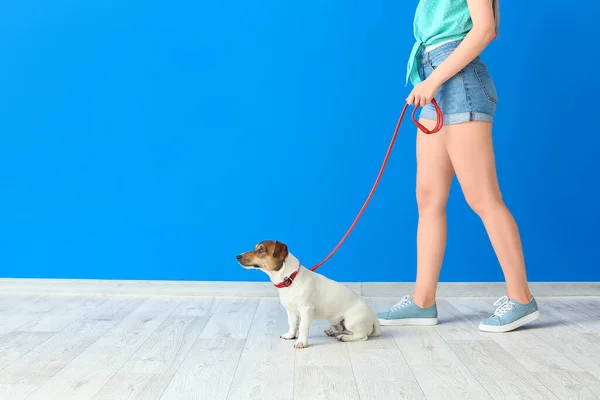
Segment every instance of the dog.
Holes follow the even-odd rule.
[[[379,336],[381,332],[380,322],[371,308],[356,294],[341,284],[303,267],[297,258],[292,255],[285,244],[277,241],[268,240],[262,242],[255,246],[254,250],[237,255],[237,262],[246,269],[258,269],[264,272],[269,276],[271,281],[279,290],[280,301],[287,311],[289,331],[279,337],[286,340],[292,340],[298,337],[294,347],[300,349],[307,347],[308,343],[309,328],[313,320],[327,319],[331,326],[325,333],[329,336],[334,337],[343,342],[364,341],[370,336]]]

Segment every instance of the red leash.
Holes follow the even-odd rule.
[[[351,225],[345,234],[339,242],[326,258],[310,269],[314,271],[326,263],[341,246],[354,228],[370,201],[379,183],[381,177],[384,171],[393,147],[404,116],[409,104],[405,104],[398,121],[393,135],[386,154],[379,172],[372,188],[365,202]],[[412,114],[412,119],[415,125],[425,134],[431,134],[439,132],[443,125],[443,114],[436,101],[432,98],[432,103],[436,109],[437,121],[435,128],[433,130],[429,130],[422,125],[416,120],[415,115],[418,107],[415,107]]]

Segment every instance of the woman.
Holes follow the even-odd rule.
[[[420,118],[422,124],[431,130],[435,125],[436,113],[431,101],[435,97],[444,115],[444,126],[438,134],[428,135],[417,131],[417,169],[416,192],[419,215],[417,238],[417,279],[413,296],[406,296],[389,310],[378,314],[382,325],[437,325],[436,290],[446,244],[446,205],[453,176],[456,174],[467,202],[482,220],[504,273],[508,293],[494,304],[498,307],[492,316],[479,325],[480,330],[490,332],[508,332],[538,318],[539,312],[535,301],[529,290],[518,228],[511,214],[503,202],[497,179],[492,142],[492,127],[497,101],[496,89],[485,65],[478,55],[496,37],[499,17],[499,0],[421,0],[418,5],[414,21],[415,44],[408,63],[407,79],[412,81],[414,88],[407,99],[408,103],[423,107]]]

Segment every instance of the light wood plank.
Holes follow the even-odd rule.
[[[477,329],[473,329],[473,325],[469,319],[461,312],[451,304],[448,300],[440,299],[437,303],[439,318],[439,323],[434,329],[446,340],[488,340],[488,338]]]
[[[319,321],[313,321],[309,333],[308,347],[295,352],[295,363],[296,367],[308,367],[312,366],[319,367],[350,367],[351,363],[347,349],[348,343],[340,342],[334,338],[327,336],[324,332],[330,326],[328,321],[323,320]],[[293,345],[295,341],[288,342]]]
[[[575,364],[595,377],[600,380],[600,344],[599,344],[574,330],[567,325],[560,324],[552,326],[546,322],[551,318],[546,315],[542,315],[540,319],[541,324],[546,327],[543,329],[535,329],[531,331],[542,341],[551,346],[554,350],[567,358]]]
[[[600,362],[599,301],[595,298],[539,299],[542,316],[540,320],[515,332],[501,335],[483,334],[477,330],[478,323],[493,312],[492,299],[451,299],[438,301],[440,324],[433,328],[383,328],[383,336],[364,342],[340,343],[322,333],[328,327],[327,321],[316,321],[311,328],[309,349],[293,350],[293,341],[281,341],[278,336],[288,329],[285,311],[276,299],[195,298],[181,297],[177,299],[154,298],[150,301],[173,303],[156,320],[157,308],[134,297],[111,298],[92,307],[99,297],[0,295],[0,340],[0,399],[101,399],[247,399],[336,398],[353,399],[444,398],[490,398],[600,399]],[[376,312],[388,307],[398,299],[367,299]],[[43,331],[52,327],[65,329],[57,333]]]
[[[578,301],[592,302],[596,299],[544,299],[538,299],[541,311],[540,319],[516,332],[505,335],[490,335],[490,338],[505,341],[504,349],[517,351],[516,358],[525,360],[526,366],[538,376],[544,373],[538,374],[534,371],[555,372],[560,375],[579,374],[584,368],[597,375],[599,362],[596,361],[600,342],[594,342],[593,337],[582,333],[590,331],[575,322],[579,318],[584,324],[592,319],[589,315],[579,312]],[[464,311],[476,314],[474,310],[484,308],[485,304],[480,301],[463,299],[451,301]],[[512,346],[506,342],[514,342],[524,337],[529,339],[529,343],[526,341],[519,346]],[[535,353],[533,359],[520,353],[523,348],[529,348],[529,351]],[[482,314],[475,316],[472,321],[475,327]],[[543,342],[541,349],[535,345],[538,340]]]
[[[177,372],[163,395],[163,399],[225,399],[229,391],[247,336],[258,306],[259,299],[242,298],[244,299],[223,299],[215,310],[192,349]]]
[[[208,317],[212,316],[223,300],[219,298],[182,298],[181,303],[173,313],[173,315],[189,316],[198,317]]]
[[[477,329],[473,329],[473,320],[478,322],[483,319],[489,317],[489,312],[484,310],[489,309],[489,305],[479,299],[475,303],[471,300],[443,299],[437,299],[437,303],[439,318],[439,324],[433,327],[445,340],[488,340],[488,338]],[[368,302],[376,312],[388,310],[396,301],[384,298],[368,299]],[[474,313],[467,315],[456,308],[452,303],[456,301],[465,303],[469,305],[475,305]],[[478,305],[480,309],[475,309]]]
[[[360,399],[354,378],[352,367],[348,366],[329,366],[325,367],[309,366],[297,366],[294,387],[294,400],[349,400]]]
[[[33,308],[39,309],[41,304],[48,303],[50,299],[48,297],[40,295],[18,295],[4,294],[4,293],[0,295],[0,315],[12,314],[21,312]]]
[[[208,317],[173,316],[172,315],[158,328],[133,356],[121,369],[122,372],[142,374],[162,374],[173,375],[179,367],[208,321]]]
[[[60,370],[113,326],[115,322],[105,321],[77,321],[40,345],[35,350],[29,352],[2,370],[0,377],[0,383],[27,385],[37,387],[45,382]]]
[[[0,384],[18,384],[21,390],[27,390],[28,395],[66,365],[85,349],[93,343],[127,314],[140,304],[141,300],[125,298],[126,299],[112,299],[85,316],[86,318],[75,322],[37,347],[3,369],[0,375]]]
[[[219,338],[242,339],[246,339],[248,331],[258,305],[259,299],[243,298],[235,299],[223,299],[219,306],[217,307],[200,336],[201,339],[215,339]]]
[[[478,330],[479,323],[492,315],[495,309],[492,305],[496,299],[480,299],[477,298],[473,299],[447,299],[448,303],[450,304],[463,315],[467,324],[470,324],[472,330],[474,328]],[[481,333],[486,337],[488,335]]]
[[[90,346],[83,351],[65,367],[49,379],[32,394],[29,399],[34,400],[47,400],[58,399],[62,400],[92,398],[140,347],[156,329],[172,312],[180,302],[173,299],[154,298],[147,301],[117,324]]]
[[[91,312],[83,316],[80,320],[89,321],[104,321],[116,323],[120,321],[142,305],[146,300],[145,298],[125,297],[113,297]]]
[[[349,343],[340,342],[326,335],[323,331],[329,328],[329,321],[313,321],[309,334],[309,347],[296,350],[295,355],[294,390],[294,399],[359,399],[358,388],[354,378],[354,374],[348,350]]]
[[[387,399],[426,399],[423,392],[395,342],[391,329],[383,327],[381,337],[372,337],[363,342],[348,343],[347,347],[359,394],[361,399]],[[388,299],[366,299],[370,307],[377,311],[387,309],[395,302]]]
[[[541,382],[546,387],[553,392],[556,397],[561,399],[596,400],[600,399],[600,382],[589,374],[584,372],[557,371],[547,372],[533,373],[537,381]]]
[[[329,326],[329,322],[324,320],[312,322],[309,334],[309,344],[307,348],[297,350],[295,354],[294,399],[359,399],[358,388],[355,381],[351,362],[347,347],[351,343],[344,343],[328,336],[324,332]]]
[[[243,400],[247,399],[264,400],[272,399],[285,400],[293,398],[294,361],[295,350],[293,347],[294,341],[281,340],[280,335],[287,332],[287,315],[285,310],[277,299],[262,299],[258,307],[239,362],[228,397],[232,400]]]
[[[540,300],[540,307],[542,312],[565,324],[581,333],[600,333],[600,317],[595,315],[594,311],[589,309],[589,301],[581,301],[573,299],[553,299],[545,300]]]
[[[167,386],[193,345],[208,320],[208,317],[199,317],[171,315],[150,337],[119,371],[106,384],[96,397],[101,398],[125,398],[158,399]]]
[[[162,396],[160,400],[226,400],[244,344],[245,339],[217,338],[219,339],[198,339]]]
[[[56,334],[56,332],[20,332],[14,331],[0,338],[0,371],[32,350]]]
[[[566,303],[570,302],[574,303],[576,309],[582,310],[586,313],[592,317],[597,320],[600,316],[600,299],[597,297],[582,297],[584,298],[566,299],[561,300]]]
[[[40,318],[50,311],[60,303],[62,299],[45,296],[34,296],[30,299],[23,298],[23,296],[11,296],[5,304],[1,313],[0,326],[0,337],[11,332],[19,329],[30,322]]]
[[[591,331],[581,326],[569,315],[565,312],[566,306],[555,299],[547,299],[545,298],[536,300],[540,308],[541,313],[547,318],[545,327],[560,325],[568,326],[571,329],[579,333],[586,333]],[[580,313],[579,315],[586,320],[590,318],[586,314]]]
[[[400,399],[417,400],[426,398],[423,392],[403,356],[393,342],[393,337],[388,332],[384,332],[381,338],[360,342],[348,344],[349,352],[357,388],[361,399]],[[387,345],[381,346],[382,341],[391,341],[394,346],[386,349]]]
[[[449,346],[462,362],[470,371],[477,380],[494,399],[521,399],[525,400],[556,399],[556,397],[539,382],[508,353],[493,341],[452,341],[448,342]]]
[[[0,337],[19,329],[22,326],[42,317],[47,311],[32,311],[16,314],[6,314],[2,315],[2,320],[0,323]]]
[[[597,344],[598,345],[600,345],[600,334],[598,333],[583,333],[582,335],[588,340]]]
[[[93,400],[150,400],[159,399],[172,378],[172,375],[166,374],[148,374],[140,373],[118,372],[110,380],[93,398]]]
[[[530,372],[551,371],[559,371],[584,372],[582,368],[548,344],[535,334],[534,331],[547,332],[552,329],[557,324],[542,311],[540,319],[516,331],[503,334],[486,334],[512,356]],[[473,307],[480,309],[486,306],[479,301],[453,301],[452,304],[458,309],[466,314],[472,313]],[[472,318],[473,328],[477,329],[478,321],[477,319]]]
[[[79,296],[75,297],[65,297],[60,299],[53,309],[49,311],[39,318],[19,328],[19,331],[40,332],[53,332],[60,331],[78,319],[96,308],[108,300],[108,297],[88,297]]]
[[[427,327],[410,327],[406,328],[388,328],[392,333],[399,348],[416,378],[427,398],[448,400],[453,399],[463,400],[468,399],[487,399],[491,397],[435,330]]]
[[[34,390],[35,390],[36,386],[27,385],[21,384],[0,384],[0,400],[22,400],[26,399],[29,394]]]

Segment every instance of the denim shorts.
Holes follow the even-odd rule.
[[[444,124],[457,124],[472,121],[480,121],[493,122],[498,100],[495,86],[486,66],[479,56],[461,71],[442,85],[435,98],[444,116]],[[423,51],[419,56],[418,64],[420,79],[424,80],[454,51],[461,41],[455,41],[447,43],[428,52]],[[436,121],[436,113],[433,104],[428,104],[422,110],[419,117]]]

